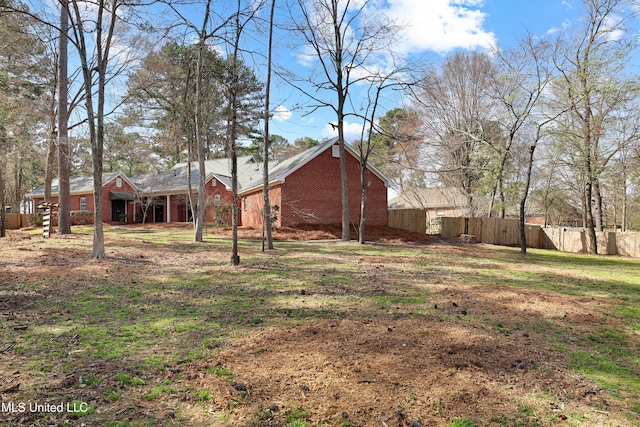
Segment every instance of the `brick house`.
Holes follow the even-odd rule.
[[[302,223],[321,224],[341,224],[341,189],[337,139],[331,139],[271,167],[269,175],[270,203],[278,207],[278,219],[275,226],[291,226]],[[188,198],[188,188],[189,168],[187,163],[179,163],[169,170],[164,172],[134,176],[129,179],[120,172],[103,175],[103,221],[108,223],[117,222],[140,222],[146,213],[146,222],[183,222],[191,220]],[[238,183],[240,215],[240,224],[246,226],[260,226],[262,222],[263,194],[263,165],[250,156],[238,157]],[[212,222],[218,220],[229,221],[232,201],[230,159],[216,159],[205,161],[205,221]],[[369,167],[366,175],[369,186],[367,204],[367,223],[371,225],[387,225],[387,179],[373,167]],[[346,145],[350,213],[353,224],[358,223],[360,208],[360,175],[358,155],[354,149]],[[73,177],[72,182],[72,210],[93,210],[92,177]],[[192,163],[190,177],[195,200],[199,177],[197,163]],[[29,194],[36,204],[44,199],[44,185]],[[52,202],[57,200],[57,183],[52,189]],[[81,205],[75,200],[84,197],[85,203]]]
[[[290,226],[303,223],[326,224],[340,224],[342,220],[340,168],[337,140],[332,139],[288,159],[270,169],[270,203],[279,207],[277,226]],[[368,184],[367,211],[367,225],[387,225],[387,179],[373,167],[369,167],[366,174]],[[346,144],[347,180],[349,192],[349,209],[352,224],[358,223],[360,210],[361,189],[360,178],[360,166],[357,152]],[[262,223],[261,214],[263,203],[262,193],[263,183],[261,176],[253,186],[245,186],[240,192],[243,201],[242,208],[243,225],[258,225]]]
[[[134,218],[135,206],[135,194],[138,188],[124,173],[120,172],[103,173],[102,198],[102,220],[107,223],[116,222],[132,222]],[[93,176],[77,176],[70,178],[70,211],[94,211]],[[33,200],[34,206],[44,202],[44,184],[26,195]],[[52,180],[51,197],[51,202],[57,203],[59,195],[58,178]]]

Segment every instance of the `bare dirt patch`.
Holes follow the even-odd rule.
[[[290,328],[269,328],[233,342],[213,358],[194,367],[195,378],[204,372],[204,378],[195,380],[198,386],[221,391],[214,400],[223,407],[231,399],[241,399],[242,393],[232,388],[251,391],[241,409],[234,415],[232,424],[238,425],[251,414],[261,414],[262,418],[253,425],[281,426],[286,424],[287,416],[298,408],[306,409],[308,421],[313,425],[351,425],[409,426],[414,419],[424,426],[444,426],[450,419],[465,418],[484,421],[489,425],[533,425],[541,417],[561,417],[568,413],[588,411],[594,405],[607,405],[606,399],[600,389],[584,378],[572,374],[555,359],[558,355],[546,346],[541,346],[527,334],[511,336],[491,335],[469,328],[408,318],[381,321],[321,320]],[[231,387],[221,387],[221,379],[205,374],[211,365],[227,367],[235,372]],[[591,413],[589,425],[608,425],[604,414]],[[522,408],[541,407],[534,416]]]
[[[273,239],[278,241],[293,240],[309,241],[341,239],[341,226],[337,225],[324,225],[324,226],[300,224],[292,227],[282,227],[273,230],[272,235]],[[389,227],[381,226],[367,226],[365,234],[365,240],[375,242],[395,243],[408,242],[425,244],[431,241],[430,237],[427,235]],[[239,227],[239,234],[240,238],[258,240],[262,239],[262,229],[253,227]],[[231,229],[214,229],[211,234],[218,235],[231,236]],[[355,230],[351,230],[351,239],[357,239],[357,234]]]

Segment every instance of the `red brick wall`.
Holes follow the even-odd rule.
[[[115,187],[117,178],[110,181],[107,185],[103,185],[102,192],[102,198],[101,202],[102,208],[102,221],[106,223],[111,223],[111,201],[109,198],[109,191],[126,192],[133,195],[135,192],[132,186],[124,179],[122,179],[122,187]],[[133,207],[133,202],[128,200],[126,209],[127,215],[127,222],[133,222],[134,218]],[[87,206],[89,210],[94,211],[94,204],[93,197],[90,198],[93,200],[89,201],[89,196],[87,199]]]
[[[226,189],[226,185],[222,183],[214,178],[206,184],[205,190],[205,222],[215,222],[215,215],[217,211],[227,206],[232,206],[232,193]],[[220,201],[219,206],[215,206],[215,196],[220,194]],[[231,222],[231,217],[229,213],[228,219],[229,225]],[[214,181],[216,185],[213,185]]]
[[[101,202],[102,206],[102,222],[111,223],[111,201],[109,198],[109,191],[128,192],[126,193],[135,194],[133,189],[126,180],[122,179],[122,187],[116,187],[116,181],[115,179],[102,188],[102,198]],[[86,210],[94,213],[94,197],[92,192],[87,194],[72,194],[70,197],[70,210],[80,210],[80,199],[85,196],[86,200]],[[133,207],[133,201],[127,201],[127,221],[132,222],[134,218]],[[36,206],[44,200],[43,198],[34,198],[34,206]],[[51,196],[51,203],[58,203],[58,196]]]
[[[263,222],[262,217],[262,210],[264,205],[264,201],[262,189],[243,197],[241,202],[242,222],[242,226],[261,226]],[[270,187],[269,195],[271,206],[276,205],[279,207],[281,206],[281,186]],[[274,225],[276,227],[280,227],[280,212],[277,213],[278,219]],[[245,199],[246,201],[246,210],[245,207]]]
[[[93,194],[74,194],[70,196],[70,210],[74,211],[75,210],[80,210],[80,198],[85,197],[87,204],[86,210],[93,212]],[[44,198],[34,198],[34,208],[37,209],[37,205],[44,202]],[[51,196],[51,203],[58,203],[58,196]]]
[[[307,164],[286,178],[286,182],[282,185],[281,225],[288,226],[302,223],[341,224],[342,220],[341,205],[340,159],[332,157],[332,149],[330,147]],[[387,190],[383,181],[367,170],[367,181],[371,183],[368,190],[367,209],[367,225],[387,225]],[[361,192],[360,177],[360,168],[358,160],[350,154],[346,152],[347,168],[347,179],[349,195],[349,211],[351,223],[355,224],[359,221]]]

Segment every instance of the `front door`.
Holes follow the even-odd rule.
[[[111,219],[114,222],[126,222],[125,206],[126,200],[112,200],[111,202],[112,206]]]
[[[157,203],[155,204],[154,205],[154,222],[164,222],[164,208],[163,204],[159,204]]]

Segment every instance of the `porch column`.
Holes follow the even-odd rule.
[[[166,198],[167,214],[166,218],[166,222],[169,223],[171,222],[170,211],[170,195],[167,195]]]
[[[134,197],[133,204],[133,210],[132,219],[132,223],[135,223],[136,221],[136,200]]]

